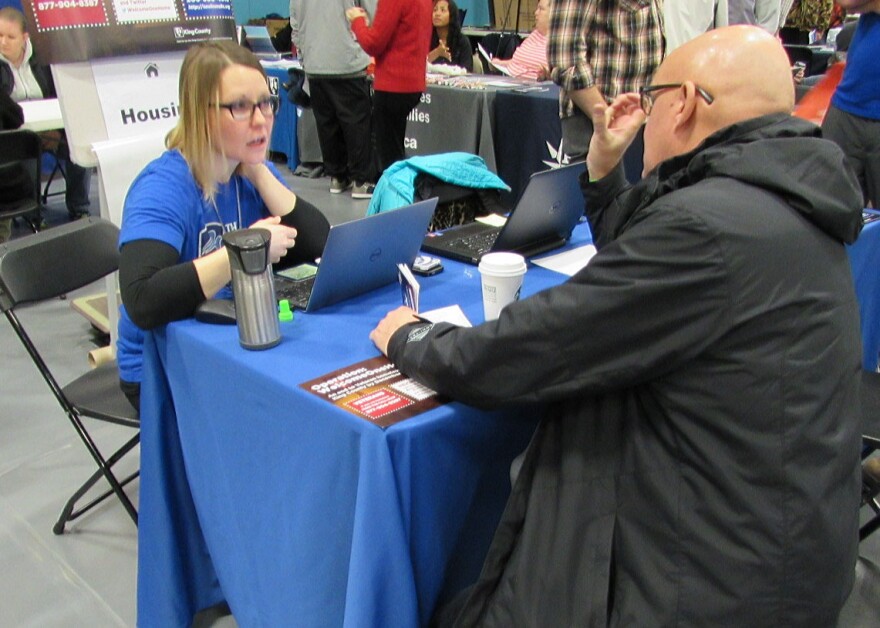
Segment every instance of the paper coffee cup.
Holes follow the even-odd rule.
[[[526,268],[525,260],[521,255],[507,252],[487,253],[482,257],[478,267],[481,274],[481,280],[485,321],[494,320],[498,318],[502,309],[510,303],[519,299],[521,289]]]

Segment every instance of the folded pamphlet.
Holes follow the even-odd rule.
[[[477,46],[478,51],[481,56],[486,62],[490,66],[497,71],[504,75],[508,76],[512,75],[509,69],[503,65],[496,64],[492,56],[484,48],[481,43],[478,43]]]

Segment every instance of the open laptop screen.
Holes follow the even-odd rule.
[[[267,28],[264,26],[253,26],[247,25],[243,27],[246,41],[252,52],[259,57],[280,59],[281,55],[276,50],[273,44]]]

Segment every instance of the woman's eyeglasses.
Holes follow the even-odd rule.
[[[656,97],[653,93],[663,90],[682,87],[683,83],[669,83],[663,84],[643,86],[639,88],[640,105],[646,115],[650,115]],[[714,97],[705,90],[699,86],[695,86],[696,92],[709,104],[714,103]]]
[[[220,103],[217,106],[228,110],[234,120],[241,121],[251,120],[258,108],[264,117],[273,117],[277,112],[280,106],[280,101],[278,96],[270,95],[255,103],[248,100],[241,100],[231,103]]]

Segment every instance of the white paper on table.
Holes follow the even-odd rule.
[[[477,44],[478,51],[485,61],[493,68],[502,74],[506,76],[511,76],[511,73],[509,69],[503,65],[496,64],[493,57],[484,48],[481,43]]]
[[[475,218],[475,221],[494,227],[500,227],[504,226],[507,220],[507,217],[498,214],[492,213],[485,216],[480,216]]]
[[[58,99],[37,99],[39,100],[21,101],[19,104],[23,112],[24,120],[22,127],[36,132],[63,128],[63,121],[60,106]]]
[[[547,256],[537,259],[529,260],[534,264],[564,274],[568,276],[572,276],[585,267],[596,253],[598,249],[591,244],[564,251],[560,253]]]
[[[471,327],[472,325],[458,304],[451,306],[443,307],[419,314],[419,317],[434,323],[446,322],[463,327]]]

